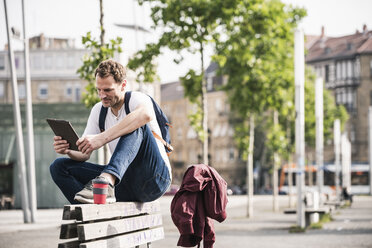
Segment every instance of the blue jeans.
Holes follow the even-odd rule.
[[[50,172],[54,181],[71,204],[79,203],[73,199],[75,194],[83,189],[85,184],[99,175],[104,172],[112,174],[116,177],[115,196],[118,201],[133,201],[146,202],[155,200],[163,195],[170,185],[171,181],[168,168],[161,156],[154,137],[147,124],[129,134],[125,135],[120,138],[118,143],[108,165],[104,166],[87,162],[81,162],[73,160],[69,158],[58,158],[50,165]]]

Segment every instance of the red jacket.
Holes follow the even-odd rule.
[[[174,223],[177,227],[181,235],[177,244],[178,246],[191,247],[198,245],[204,237],[204,248],[212,248],[215,241],[215,236],[213,222],[210,218],[214,219],[221,222],[226,219],[227,189],[227,185],[225,181],[214,168],[202,164],[190,166],[185,173],[180,189],[175,195],[171,204],[171,216]]]

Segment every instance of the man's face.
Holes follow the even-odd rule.
[[[104,107],[108,107],[117,108],[121,106],[120,104],[124,98],[124,92],[126,84],[126,80],[122,83],[117,83],[112,76],[109,76],[105,78],[102,78],[97,75],[96,78],[96,88],[98,95],[100,98]]]

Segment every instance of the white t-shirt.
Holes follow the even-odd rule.
[[[131,113],[141,103],[145,103],[150,111],[150,115],[152,115],[152,120],[148,123],[151,130],[158,134],[161,138],[161,131],[157,122],[155,112],[153,108],[153,104],[149,96],[143,93],[132,91],[129,103],[129,109]],[[99,116],[102,105],[102,102],[98,102],[100,103],[95,104],[91,111],[83,136],[96,134],[100,134],[99,123]],[[108,109],[106,118],[105,123],[105,131],[120,122],[126,115],[125,108],[124,104],[118,112],[118,116],[116,116],[112,113],[111,108]],[[170,174],[171,176],[171,170],[170,163],[163,144],[157,139],[155,139],[157,143],[160,153],[168,168]],[[115,149],[120,137],[115,139],[108,143],[111,154],[113,153]]]

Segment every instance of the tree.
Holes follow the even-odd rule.
[[[161,52],[164,47],[177,52],[178,55],[173,59],[175,63],[180,63],[183,59],[181,52],[186,51],[200,56],[200,71],[190,70],[181,80],[185,90],[185,96],[193,103],[197,105],[197,112],[190,114],[191,124],[197,132],[203,144],[203,162],[208,165],[208,128],[207,124],[208,118],[206,92],[207,94],[206,82],[204,74],[205,66],[205,49],[208,43],[214,45],[216,36],[218,38],[218,28],[225,18],[231,18],[230,12],[236,5],[240,1],[230,0],[225,1],[221,0],[210,1],[205,0],[179,1],[175,0],[139,0],[140,4],[147,2],[151,3],[151,17],[154,23],[154,27],[162,31],[158,43],[148,44],[144,50],[137,53],[128,63],[128,67],[138,72],[138,80],[151,82],[156,78],[155,73],[156,70],[154,60]]]
[[[217,43],[217,54],[214,59],[219,63],[221,73],[228,76],[228,81],[224,88],[227,93],[231,109],[242,119],[242,123],[253,123],[254,116],[263,113],[268,110],[277,111],[286,107],[291,98],[289,90],[293,81],[293,30],[299,20],[306,15],[305,10],[286,6],[278,0],[267,1],[263,0],[242,0],[231,14],[233,18],[225,24],[225,28],[222,32],[226,37],[225,41]],[[253,173],[253,149],[248,149],[254,145],[252,139],[248,146],[244,144],[250,162],[247,166],[247,173]],[[253,191],[248,192],[248,205],[252,204],[251,196]],[[253,182],[246,181],[248,188],[253,186]],[[249,205],[247,216],[253,215]],[[277,128],[270,131],[281,130]],[[249,127],[254,129],[254,124]],[[252,130],[251,135],[254,135]]]

